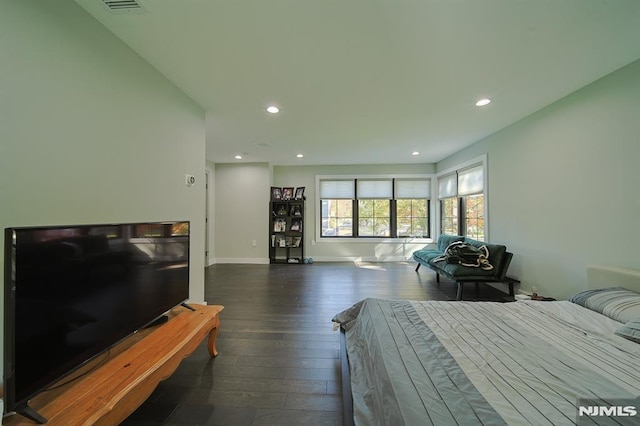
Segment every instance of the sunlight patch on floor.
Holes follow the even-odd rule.
[[[387,269],[383,267],[381,263],[372,262],[368,262],[360,260],[356,260],[355,259],[354,264],[357,268],[364,269],[377,270],[382,271],[386,271]]]

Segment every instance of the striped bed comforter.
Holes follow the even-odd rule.
[[[570,302],[527,302],[505,303],[479,302],[421,302],[366,299],[334,317],[345,330],[350,369],[355,423],[363,425],[477,425],[526,425],[574,425],[577,419],[577,401],[581,398],[596,398],[614,402],[621,398],[628,400],[640,396],[640,345],[617,336],[613,332],[623,324]]]

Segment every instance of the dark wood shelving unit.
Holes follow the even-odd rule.
[[[304,227],[305,229],[304,217],[305,199],[298,199],[282,200],[272,199],[270,203],[269,253],[270,263],[280,263],[299,264],[303,263],[304,257]]]

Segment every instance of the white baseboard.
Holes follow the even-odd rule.
[[[391,256],[379,257],[371,256],[367,257],[353,256],[347,256],[343,257],[313,257],[314,262],[349,262],[353,261],[372,262],[403,262],[410,261],[412,258],[407,258],[400,256]]]
[[[401,262],[412,261],[411,257],[407,258],[400,256],[388,256],[380,257],[370,256],[368,257],[352,256],[332,257],[330,256],[323,256],[319,257],[313,257],[313,262],[352,262],[356,261],[371,262]],[[217,259],[210,260],[208,266],[216,264],[270,264],[269,258],[215,258]]]

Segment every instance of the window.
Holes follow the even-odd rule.
[[[363,200],[358,200],[358,236],[381,237],[390,237],[390,200],[378,199],[365,199]]]
[[[441,234],[459,235],[458,216],[458,197],[448,197],[440,200],[441,222]]]
[[[430,186],[430,179],[395,179],[396,219],[396,237],[405,237],[416,236],[418,237],[429,236],[429,204],[431,191]]]
[[[322,214],[321,223],[322,223],[321,236],[352,236],[353,234],[352,222],[353,212],[353,200],[330,199],[321,201]]]
[[[358,225],[358,236],[363,237],[387,237],[391,236],[391,200],[393,197],[393,183],[392,179],[357,179],[356,182],[358,205],[357,215]]]
[[[350,237],[354,238],[391,237],[407,237],[411,236],[428,237],[430,233],[429,211],[431,179],[425,178],[364,177],[347,179],[319,179],[320,209],[320,237]]]
[[[321,181],[319,189],[321,204],[321,235],[322,237],[339,236],[353,236],[353,205],[355,197],[354,179],[346,180],[330,180]]]
[[[481,241],[484,241],[485,237],[484,232],[484,194],[479,194],[462,197],[462,203],[464,215],[463,216],[463,220],[465,227],[465,236]]]
[[[481,241],[485,241],[485,223],[484,214],[485,210],[484,179],[484,165],[481,163],[438,177],[438,184],[440,208],[440,230],[441,234],[463,235]]]
[[[458,171],[458,195],[461,199],[462,223],[465,236],[476,239],[483,242],[485,237],[484,228],[484,169],[483,164],[478,164]]]

